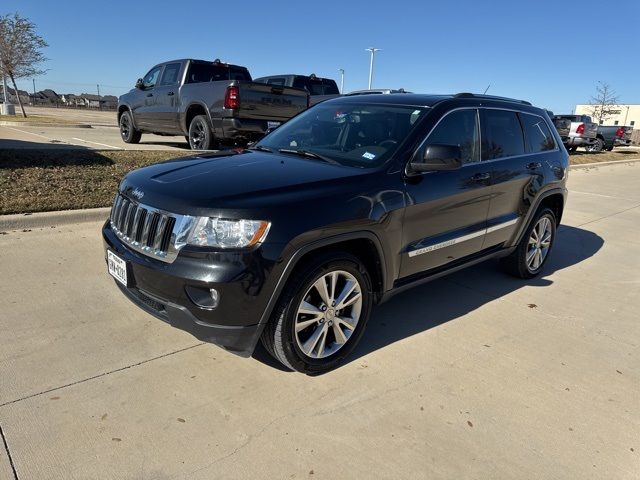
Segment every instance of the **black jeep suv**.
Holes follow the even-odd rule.
[[[501,257],[504,267],[519,278],[532,278],[540,273],[551,250],[567,196],[568,155],[546,112],[523,101],[469,94],[445,95],[390,94],[339,98],[316,105],[273,131],[250,149],[215,153],[157,164],[131,172],[122,181],[103,233],[108,268],[123,293],[145,310],[179,328],[243,356],[250,356],[260,338],[268,351],[287,367],[313,375],[334,368],[353,350],[364,331],[373,306],[404,289],[492,257]]]

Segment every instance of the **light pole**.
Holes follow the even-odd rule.
[[[626,111],[624,123],[625,127],[627,124],[627,120],[630,106],[626,106]]]
[[[368,89],[371,90],[372,86],[373,69],[374,63],[374,57],[376,52],[381,51],[381,49],[371,47],[364,50],[371,52],[370,62],[369,77]]]
[[[344,92],[344,76],[345,70],[341,68],[340,67],[339,71],[341,75],[341,80],[340,93],[343,94]]]

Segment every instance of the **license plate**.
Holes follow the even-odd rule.
[[[127,273],[126,262],[115,254],[109,250],[107,250],[107,256],[108,270],[111,275],[118,281],[125,286],[127,286]]]
[[[270,131],[270,129],[274,129],[280,126],[281,124],[281,122],[269,121],[267,123],[267,127]]]

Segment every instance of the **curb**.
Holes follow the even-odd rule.
[[[0,121],[0,126],[25,127],[53,127],[57,128],[61,127],[66,128],[92,128],[92,125],[88,124],[58,124],[54,123],[32,122],[20,122]]]
[[[49,228],[56,226],[104,220],[108,218],[111,207],[99,208],[77,210],[71,210],[48,212],[41,212],[30,214],[20,214],[4,215],[0,216],[0,231],[17,230],[35,228]]]
[[[640,158],[636,158],[634,159],[622,160],[603,162],[596,162],[574,165],[570,165],[570,169],[583,169],[597,167],[602,166],[631,163],[640,162]]]

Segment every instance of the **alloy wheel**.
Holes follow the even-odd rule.
[[[128,116],[127,115],[123,115],[120,120],[120,131],[122,138],[126,140],[129,136],[130,131],[131,127]]]
[[[190,141],[192,148],[197,150],[201,150],[206,138],[205,126],[199,121],[195,123],[193,130],[190,135],[191,135]]]
[[[538,220],[532,231],[529,239],[526,257],[526,264],[530,272],[534,272],[538,270],[544,262],[549,252],[552,240],[553,232],[551,221],[548,217],[544,216]]]
[[[359,281],[351,274],[342,270],[337,270],[325,274],[316,280],[307,291],[298,307],[294,324],[294,334],[298,348],[309,358],[322,359],[334,354],[346,344],[355,330],[359,320],[363,304],[362,290]]]

